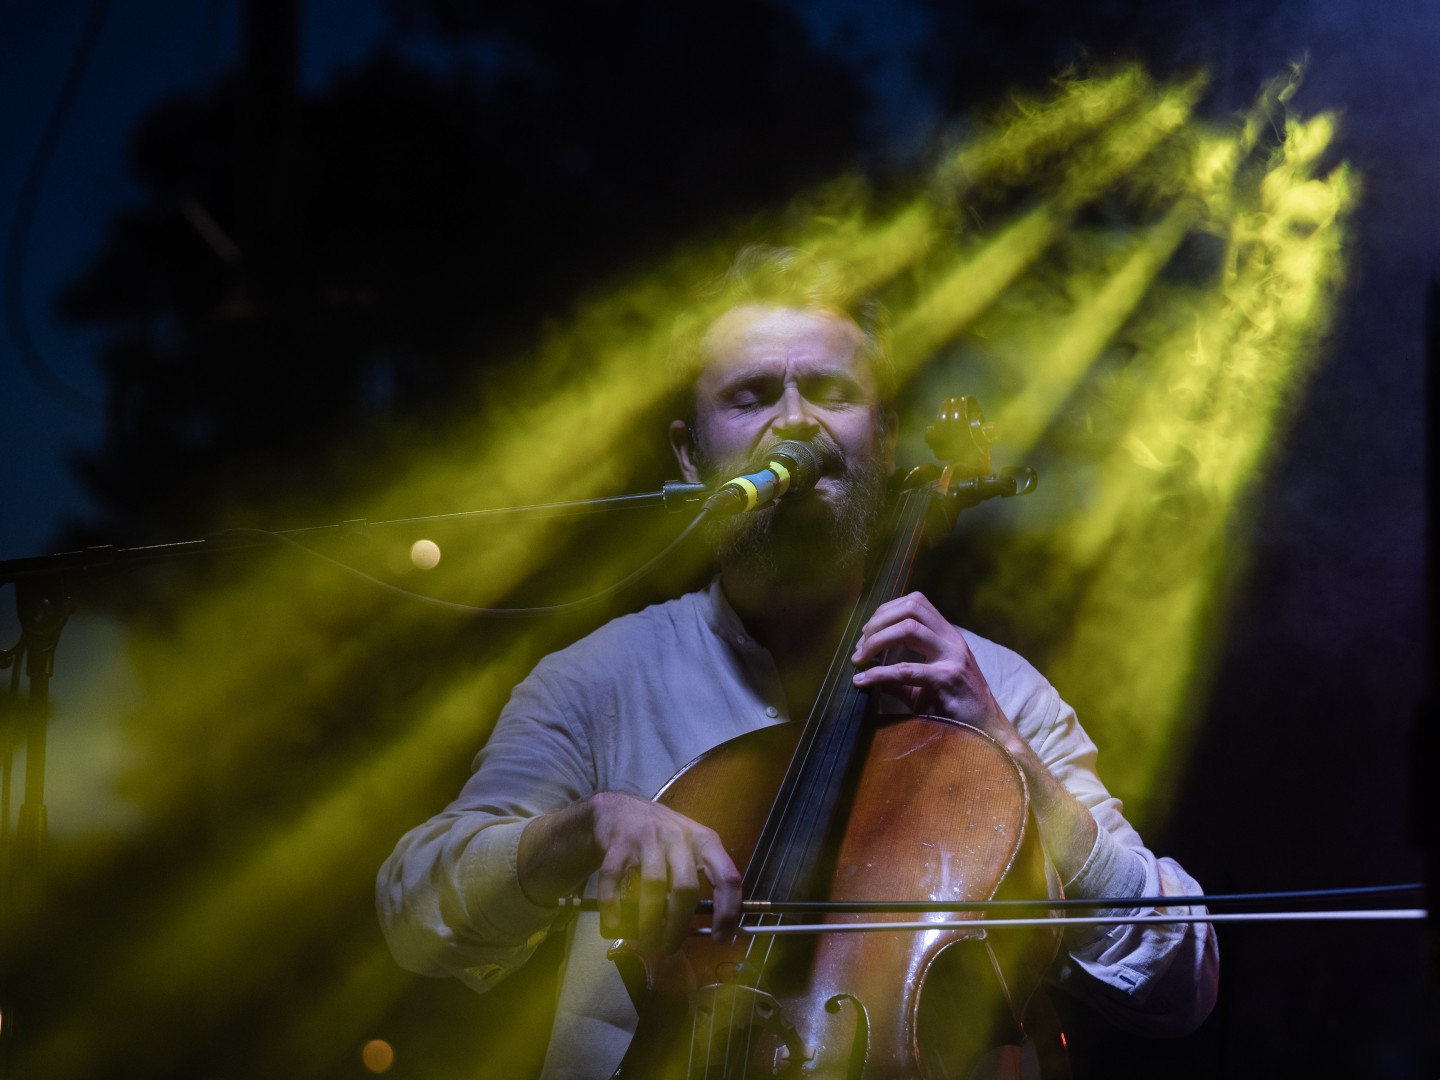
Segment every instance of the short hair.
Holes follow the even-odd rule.
[[[677,339],[673,355],[676,401],[688,418],[693,412],[693,381],[703,366],[700,343],[717,318],[733,308],[752,305],[829,311],[851,320],[861,331],[863,354],[870,369],[882,407],[888,406],[895,391],[893,363],[891,359],[888,311],[876,295],[857,286],[842,264],[817,257],[799,248],[755,244],[741,248],[726,271],[700,291],[695,310],[684,315],[677,326]]]

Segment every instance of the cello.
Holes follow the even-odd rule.
[[[975,727],[942,717],[889,714],[851,682],[850,648],[878,606],[904,593],[927,523],[992,494],[1025,494],[1035,486],[1030,470],[1007,470],[1003,480],[990,476],[990,431],[974,398],[947,398],[925,438],[945,466],[912,469],[897,497],[885,544],[853,610],[807,721],[763,728],[723,743],[683,767],[654,799],[715,830],[743,875],[743,895],[750,901],[968,902],[1062,893],[1029,822],[1029,800],[1024,775],[1007,752]],[[798,1078],[859,1079],[1039,1076],[1026,1044],[1027,1009],[1059,943],[1058,930],[1043,931],[1017,949],[990,937],[972,912],[931,914],[926,929],[892,933],[835,933],[796,938],[742,934],[728,944],[703,934],[706,916],[696,916],[692,934],[677,953],[657,956],[622,938],[610,950],[640,1015],[639,1026],[614,1080]],[[860,916],[828,914],[837,930]],[[1065,1075],[1063,1060],[1044,1075]]]

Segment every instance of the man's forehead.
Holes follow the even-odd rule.
[[[868,365],[858,361],[863,352],[863,335],[859,327],[846,316],[827,309],[746,305],[730,309],[715,320],[701,340],[702,376],[771,361],[805,360],[867,373]]]

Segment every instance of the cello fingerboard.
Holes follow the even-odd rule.
[[[842,827],[846,815],[840,811],[853,788],[858,751],[865,738],[871,694],[853,686],[849,655],[863,628],[880,605],[904,594],[934,494],[928,486],[901,492],[891,517],[884,561],[871,576],[852,612],[744,877],[744,896],[758,900],[776,900],[815,895],[813,889],[821,878],[820,869]]]

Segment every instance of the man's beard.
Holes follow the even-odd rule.
[[[814,491],[781,501],[765,509],[713,519],[704,525],[705,534],[721,566],[738,569],[761,582],[819,583],[846,573],[863,564],[882,514],[888,474],[882,462],[872,456],[860,461],[848,461],[838,445],[822,434],[811,440],[817,449],[843,464],[843,471],[834,476],[831,501]],[[754,460],[713,462],[698,443],[693,449],[701,477],[712,486],[753,469]]]

